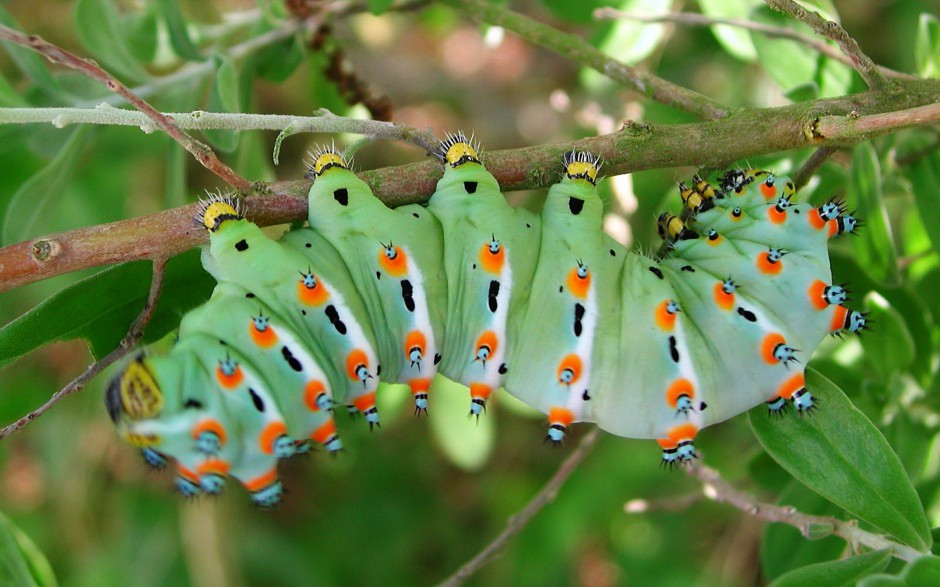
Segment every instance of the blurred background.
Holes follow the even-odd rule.
[[[134,585],[425,585],[442,580],[483,547],[546,482],[585,432],[577,427],[559,451],[542,444],[545,421],[502,394],[478,425],[465,417],[465,397],[450,389],[432,400],[431,419],[413,418],[401,389],[383,395],[384,426],[374,433],[338,415],[347,451],[335,460],[317,452],[281,467],[288,495],[276,511],[257,511],[233,482],[221,498],[185,500],[173,492],[172,471],[148,471],[135,450],[119,441],[101,403],[109,372],[0,446],[0,511],[44,554],[61,586]],[[313,35],[294,35],[253,48],[251,42],[283,27],[293,13],[318,11],[334,2],[275,1],[3,0],[0,22],[95,59],[163,111],[203,110],[308,115],[320,107],[345,116],[391,119],[443,134],[458,129],[475,132],[487,151],[558,142],[616,131],[626,119],[675,124],[694,121],[690,115],[652,102],[569,60],[433,2],[387,12],[381,0],[335,15]],[[768,527],[730,507],[701,499],[701,485],[681,472],[660,469],[657,444],[604,436],[558,496],[470,585],[754,585],[808,562],[836,558],[845,545],[832,537],[809,543],[790,527]],[[143,215],[184,204],[221,183],[166,137],[129,127],[35,125],[0,125],[0,244],[6,245],[50,233]],[[860,91],[864,86],[850,70],[799,45],[733,29],[593,18],[598,1],[512,1],[511,8],[588,40],[613,56],[732,106],[766,106]],[[930,466],[936,420],[898,413],[892,379],[868,379],[858,341],[827,340],[815,360],[886,432],[914,479],[931,484],[923,499],[930,503],[936,484]],[[789,478],[760,448],[743,416],[703,432],[696,443],[708,464],[736,483],[772,502],[780,497],[810,513],[838,513],[838,509]],[[812,2],[835,15],[875,62],[902,71],[917,72],[916,31],[921,13],[937,13],[936,1],[856,2]],[[111,98],[97,83],[4,44],[0,56],[0,107],[93,106]],[[46,345],[0,370],[0,423],[7,424],[36,407],[94,360],[83,339]],[[607,179],[602,185],[610,211],[608,229],[619,239],[650,251],[659,210],[679,205],[674,183],[698,170],[674,167]],[[305,152],[322,140],[347,145],[359,137],[295,135],[284,140],[276,167],[271,156],[277,132],[199,132],[236,171],[250,180],[300,179]],[[905,296],[937,280],[935,252],[908,210],[909,187],[885,170],[887,211],[898,229]],[[134,295],[103,296],[95,309],[55,302],[89,320],[58,336],[88,335],[107,353],[139,310],[149,277],[146,264],[124,282]],[[689,11],[796,27],[755,2],[628,0],[613,7],[643,16]],[[173,328],[186,308],[204,302],[212,286],[191,251],[147,340],[159,339]],[[923,387],[933,369],[933,301],[924,296],[899,309],[900,328],[915,328],[916,351],[904,384]],[[0,324],[5,324],[96,270],[65,275],[0,294]],[[423,160],[426,154],[401,143],[377,142],[365,145],[355,157],[359,170]],[[851,153],[836,153],[806,190],[806,197],[818,202],[844,187]],[[790,152],[739,163],[791,172],[810,152]],[[511,194],[514,202],[538,209],[543,191]],[[864,275],[843,248],[843,273]],[[202,72],[167,83],[166,78],[202,63]],[[889,140],[876,146],[881,155],[894,148]]]

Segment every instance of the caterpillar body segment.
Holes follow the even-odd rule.
[[[599,166],[598,160],[586,153],[570,152],[564,158],[565,169],[561,182],[550,188],[541,216],[541,240],[539,258],[522,318],[514,332],[509,372],[505,384],[506,390],[549,416],[548,440],[559,443],[572,422],[590,419],[588,405],[592,401],[594,345],[600,316],[611,316],[620,311],[618,289],[620,272],[625,250],[601,230],[603,207],[594,184]]]
[[[197,218],[211,236],[202,261],[220,283],[210,300],[184,318],[176,347],[167,356],[135,358],[109,388],[106,404],[123,437],[142,448],[147,462],[159,466],[171,455],[179,461],[178,488],[186,495],[220,492],[227,476],[239,478],[258,506],[269,507],[280,501],[277,460],[318,445],[333,453],[341,448],[333,407],[343,404],[377,426],[376,393],[379,380],[410,385],[417,415],[427,411],[432,378],[438,372],[470,389],[469,415],[480,417],[491,394],[501,387],[546,415],[547,441],[561,443],[573,422],[593,422],[616,435],[657,440],[665,467],[694,460],[697,431],[763,403],[777,416],[789,407],[803,415],[817,406],[803,379],[803,368],[824,335],[862,331],[867,325],[866,314],[847,309],[848,290],[830,279],[827,239],[855,229],[860,223],[835,200],[818,207],[796,201],[792,181],[761,170],[733,171],[712,184],[697,176],[679,187],[684,213],[659,217],[658,227],[666,246],[658,259],[627,251],[601,231],[603,207],[595,189],[601,162],[590,154],[573,151],[563,157],[561,180],[550,189],[541,216],[510,207],[481,161],[477,144],[460,133],[444,140],[438,153],[445,170],[427,207],[386,208],[352,172],[346,159],[332,148],[316,152],[310,167],[309,228],[294,229],[275,242],[241,215],[236,201],[217,196],[204,203]]]
[[[331,148],[318,153],[312,167],[314,183],[309,192],[309,222],[312,229],[326,238],[340,254],[363,301],[377,340],[378,355],[383,358],[382,380],[406,384],[412,388],[418,412],[426,410],[429,384],[436,373],[440,357],[440,341],[444,331],[444,302],[447,294],[442,261],[443,237],[438,220],[421,206],[413,205],[390,209],[373,196],[367,185],[350,170],[344,158]]]
[[[507,364],[529,293],[539,251],[539,218],[528,211],[509,207],[495,179],[479,161],[476,147],[459,132],[442,143],[439,155],[444,162],[444,174],[428,204],[428,209],[440,222],[444,234],[443,263],[447,286],[446,321],[442,349],[441,374],[468,387],[471,393],[470,413],[479,416],[485,408],[489,395],[503,385],[505,374],[514,366]]]

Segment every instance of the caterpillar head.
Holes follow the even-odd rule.
[[[564,154],[562,158],[563,164],[565,169],[564,174],[564,179],[571,180],[584,180],[588,182],[592,185],[596,185],[597,177],[599,171],[602,166],[599,157],[585,151],[573,150]]]
[[[473,135],[468,139],[462,131],[459,131],[455,134],[448,134],[446,139],[440,143],[440,147],[436,156],[452,168],[456,168],[468,163],[472,163],[481,164],[478,153],[480,152],[479,145],[474,139]]]
[[[337,151],[335,145],[331,144],[330,146],[319,147],[310,153],[310,159],[307,165],[308,169],[304,177],[314,181],[330,170],[335,168],[349,170],[350,164],[341,153]]]
[[[164,406],[164,396],[153,372],[148,365],[146,357],[141,354],[136,357],[110,382],[105,397],[105,404],[109,415],[123,435],[130,443],[143,447],[159,443],[160,438],[136,434],[129,430],[129,424],[140,420],[151,419],[160,415]]]
[[[194,219],[197,224],[202,226],[211,232],[217,231],[225,221],[243,219],[239,201],[236,197],[218,192],[216,193],[208,193],[208,199],[200,199]]]

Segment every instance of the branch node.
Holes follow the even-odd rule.
[[[46,262],[56,258],[62,251],[61,245],[57,240],[51,239],[40,239],[33,243],[31,250],[32,257],[39,262]]]

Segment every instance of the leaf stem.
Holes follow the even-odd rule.
[[[818,35],[835,41],[840,47],[842,51],[850,60],[852,65],[869,87],[874,90],[889,89],[892,85],[869,57],[863,53],[855,39],[849,35],[841,25],[836,22],[824,19],[818,12],[808,10],[793,0],[765,0],[766,4],[772,9],[783,13],[811,27]]]
[[[817,529],[831,528],[831,533],[842,538],[854,547],[861,545],[873,550],[890,549],[895,557],[910,562],[927,555],[911,547],[895,541],[885,535],[871,532],[861,529],[856,520],[845,521],[829,516],[819,516],[802,513],[791,506],[782,506],[761,502],[751,495],[738,490],[728,482],[723,479],[717,471],[700,463],[696,463],[687,468],[687,473],[701,480],[706,497],[718,502],[727,503],[751,516],[765,521],[783,523],[793,526],[808,538],[817,538]]]

